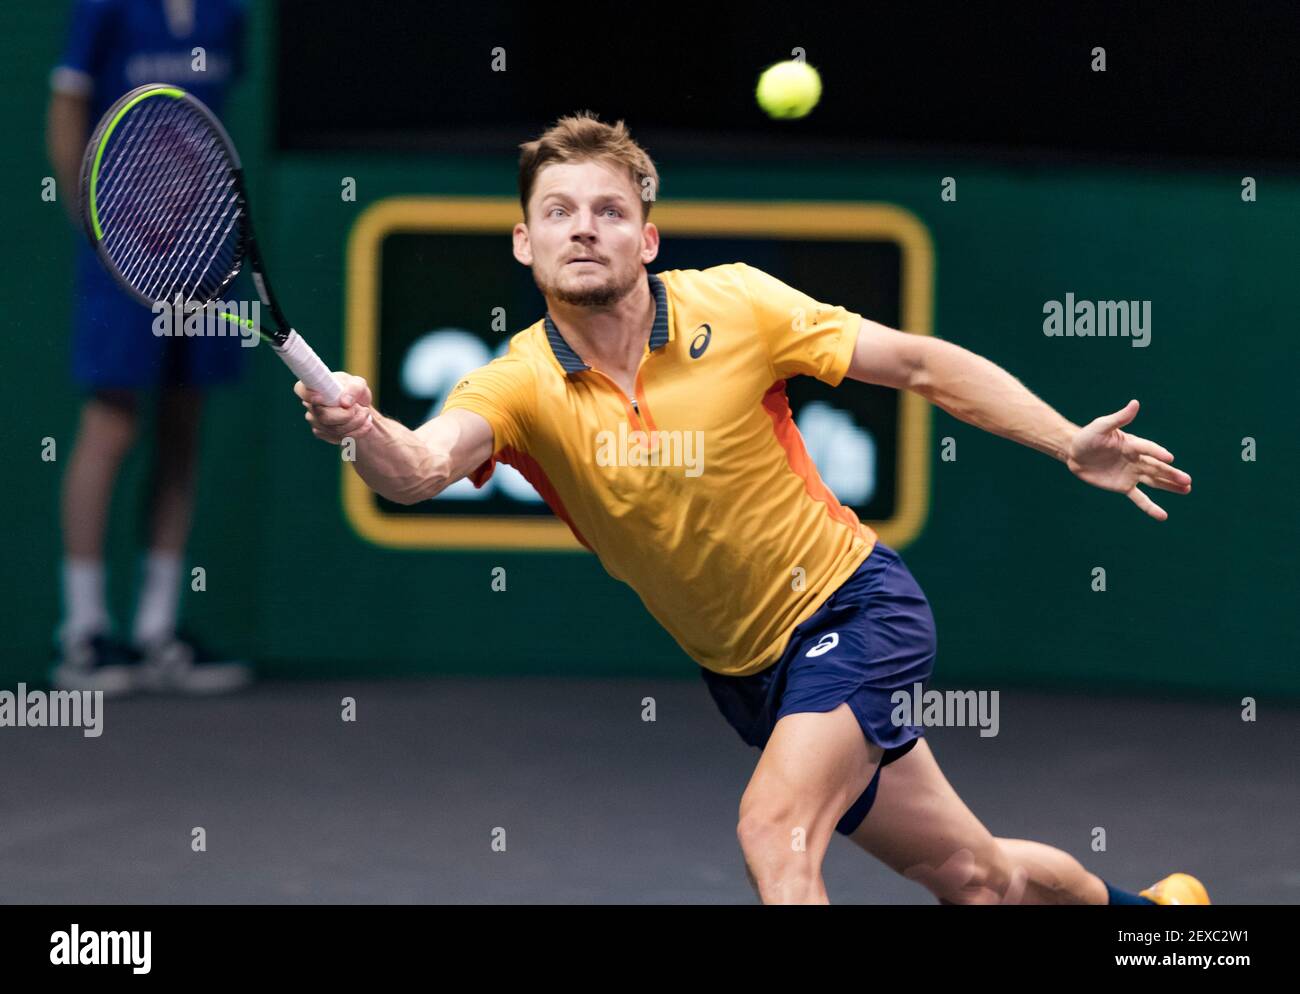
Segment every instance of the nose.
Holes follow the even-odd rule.
[[[581,240],[590,241],[594,240],[598,234],[594,219],[594,211],[584,208],[577,211],[574,215],[574,222],[571,237]]]

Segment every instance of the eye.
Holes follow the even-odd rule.
[[[613,212],[617,216],[622,216],[622,211],[615,207],[607,207],[604,212],[607,213]]]
[[[548,216],[554,215],[555,211],[563,211],[563,208],[558,206],[554,206],[547,211]]]

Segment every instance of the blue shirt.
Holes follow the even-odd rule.
[[[246,18],[243,0],[77,0],[63,57],[51,76],[51,86],[58,92],[89,97],[91,128],[118,97],[144,83],[171,83],[189,91],[219,115],[227,93],[242,67],[242,49]]]

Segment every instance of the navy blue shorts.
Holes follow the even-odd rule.
[[[915,683],[928,683],[936,652],[935,622],[924,594],[896,552],[878,541],[867,559],[812,616],[794,629],[783,657],[764,671],[745,677],[725,676],[700,668],[719,709],[747,744],[763,749],[779,719],[791,713],[831,711],[847,701],[867,739],[885,751],[870,785],[837,823],[836,832],[848,836],[861,824],[876,796],[880,768],[908,753],[923,733],[923,727],[894,723],[890,715],[898,707],[890,696],[902,689],[912,696]]]
[[[83,245],[78,249],[75,315],[72,354],[72,372],[75,382],[86,388],[147,389],[164,385],[213,386],[237,380],[242,368],[243,339],[239,335],[223,337],[172,337],[153,334],[154,315],[149,308],[129,297],[105,272],[91,249]]]

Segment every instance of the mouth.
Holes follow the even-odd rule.
[[[602,265],[603,263],[596,259],[588,257],[580,257],[569,260],[565,265],[570,265],[586,263],[591,264]]]

